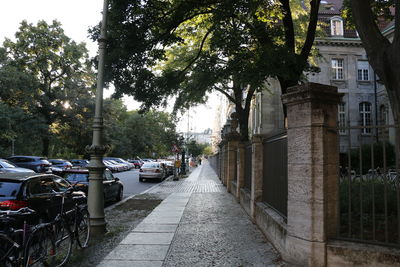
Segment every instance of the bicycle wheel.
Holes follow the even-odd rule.
[[[55,249],[54,243],[52,238],[52,234],[46,226],[39,226],[33,230],[29,237],[24,250],[24,266],[28,267],[29,266],[53,266],[53,262],[52,262]]]
[[[89,214],[88,210],[86,208],[84,209],[79,209],[77,213],[75,232],[77,242],[79,246],[79,247],[83,248],[87,247],[89,242],[90,236],[90,231]]]
[[[10,260],[9,257],[10,251],[12,248],[12,244],[9,239],[9,238],[2,234],[0,234],[0,267],[7,266],[11,266],[11,264],[9,264]]]
[[[71,254],[72,248],[73,237],[71,232],[68,227],[69,226],[63,225],[65,224],[61,222],[55,225],[54,235],[55,241],[54,240],[55,248],[55,252],[52,260],[52,264],[51,266],[57,267],[62,266],[67,262]]]

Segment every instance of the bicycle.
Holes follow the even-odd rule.
[[[42,223],[33,227],[32,231],[25,245],[24,252],[24,256],[26,260],[24,266],[28,267],[41,265],[48,266],[54,266],[55,244],[53,236],[52,225],[51,223]]]
[[[76,203],[74,208],[68,211],[64,211],[65,196],[71,192],[71,190],[68,190],[62,193],[62,199],[61,210],[52,223],[53,225],[53,235],[55,238],[55,248],[54,261],[53,263],[56,267],[64,265],[68,260],[71,254],[73,242],[76,241],[78,246],[81,248],[87,247],[89,242],[90,236],[89,237],[90,232],[89,215],[88,211],[85,206],[80,206]]]
[[[22,208],[16,211],[0,211],[0,224],[4,230],[0,231],[0,267],[7,266],[21,266],[25,265],[25,259],[24,249],[27,242],[28,237],[30,233],[30,226],[28,225],[26,219],[23,223],[22,229],[14,229],[11,225],[18,221],[14,218],[20,216],[24,219],[29,216],[35,214],[35,211],[28,208]]]

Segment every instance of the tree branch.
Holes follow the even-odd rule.
[[[294,27],[292,17],[289,0],[280,0],[280,1],[282,5],[281,10],[282,8],[282,13],[284,14],[283,23],[285,31],[285,42],[287,47],[289,48],[290,52],[294,53],[295,51]]]
[[[245,110],[249,110],[250,108],[251,101],[253,96],[256,89],[256,87],[250,85],[248,91],[245,102]]]
[[[180,72],[179,76],[183,75],[194,63],[200,56],[201,53],[204,46],[204,44],[209,34],[211,33],[212,29],[211,27],[204,36],[202,40],[200,45],[199,50],[195,58],[193,58],[185,68]]]
[[[384,70],[384,62],[383,62],[385,51],[390,45],[389,40],[384,37],[376,24],[374,15],[371,6],[373,0],[351,0],[351,6],[354,19],[358,32],[368,56],[370,58],[370,62],[375,71],[379,76],[382,79],[386,80],[386,76]]]
[[[225,91],[217,87],[213,87],[216,88],[214,89],[220,92],[226,96],[229,100],[230,101],[233,103],[236,103],[235,99]]]
[[[311,0],[310,3],[311,8],[308,27],[307,32],[307,36],[301,52],[301,56],[304,61],[307,61],[314,42],[316,30],[318,19],[318,14],[320,3],[321,0]]]

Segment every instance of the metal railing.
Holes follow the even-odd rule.
[[[400,205],[399,148],[398,126],[391,125],[383,126],[355,126],[339,128],[340,161],[339,176],[339,220],[338,237],[342,239],[394,246],[400,247]]]
[[[252,146],[251,142],[250,142],[246,144],[245,149],[245,157],[244,176],[245,174],[244,181],[244,187],[249,190],[251,190],[251,185],[252,167]]]
[[[278,212],[282,216],[286,219],[287,217],[288,184],[288,160],[287,137],[286,131],[263,140],[263,191],[262,200],[267,204]]]

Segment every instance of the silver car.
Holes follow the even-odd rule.
[[[3,159],[0,159],[0,173],[14,173],[21,172],[19,173],[26,172],[24,173],[30,172],[30,173],[34,172],[33,170],[25,168],[22,168],[17,166],[11,162],[7,160]]]
[[[139,181],[141,182],[145,179],[155,179],[161,181],[163,180],[166,175],[166,171],[163,164],[159,162],[145,162],[141,167],[139,171]]]

